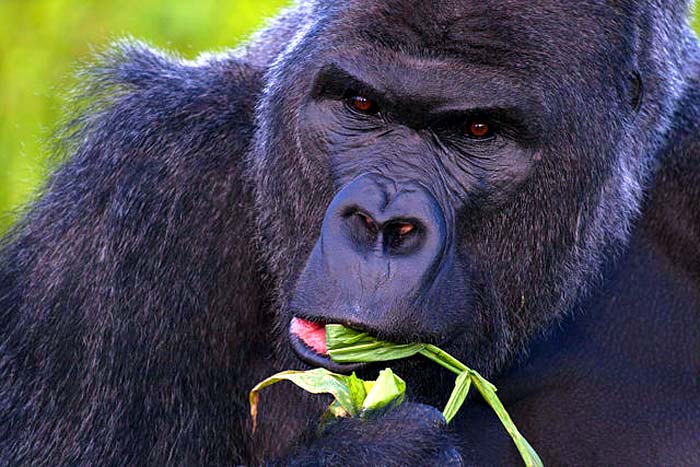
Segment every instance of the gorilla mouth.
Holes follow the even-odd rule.
[[[290,332],[298,337],[306,345],[321,355],[327,356],[326,343],[326,333],[324,324],[311,322],[300,318],[294,317],[291,322],[290,327]]]
[[[346,373],[357,370],[368,365],[364,363],[352,364],[339,364],[331,360],[327,353],[326,342],[326,331],[324,323],[313,322],[297,317],[293,317],[290,323],[289,331],[292,347],[298,357],[310,365],[323,367],[335,372]]]

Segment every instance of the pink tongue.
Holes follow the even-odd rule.
[[[302,340],[305,344],[316,352],[322,355],[327,355],[326,340],[326,334],[325,325],[315,323],[295,317],[292,320],[290,326],[290,331]]]

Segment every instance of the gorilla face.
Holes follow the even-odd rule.
[[[624,238],[627,225],[639,202],[640,161],[620,148],[633,148],[639,87],[629,79],[635,68],[632,44],[624,42],[616,15],[598,2],[456,2],[360,1],[318,6],[317,20],[307,26],[281,55],[268,76],[268,84],[260,108],[256,146],[252,156],[252,176],[256,182],[259,228],[270,271],[278,281],[279,331],[305,362],[338,370],[354,369],[333,364],[323,353],[324,324],[339,323],[397,342],[422,341],[437,344],[489,375],[534,334],[566,311],[599,265],[602,249]]]

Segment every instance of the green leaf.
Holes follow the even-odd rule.
[[[428,344],[421,352],[422,355],[432,360],[447,369],[458,375],[469,369],[468,367],[446,352],[436,346]]]
[[[354,372],[347,378],[347,384],[348,388],[352,401],[353,406],[358,410],[362,407],[365,400],[367,396],[367,390],[366,392],[364,381],[357,377]]]
[[[495,387],[475,371],[471,370],[470,375],[475,386],[485,400],[498,416],[501,422],[513,440],[523,460],[527,466],[539,467],[544,465],[536,452],[518,430],[496,394]]]
[[[378,340],[364,333],[336,324],[328,324],[326,328],[326,337],[327,351],[332,360],[339,363],[377,362],[407,358],[420,352],[426,346],[422,344],[396,344]]]
[[[346,409],[341,406],[337,400],[334,400],[328,408],[324,417],[329,416],[326,418],[338,418],[350,416]]]
[[[401,359],[409,357],[418,353],[458,375],[456,382],[443,414],[448,423],[452,420],[465,401],[472,383],[489,405],[496,413],[505,428],[512,438],[524,461],[527,466],[542,466],[542,462],[532,447],[520,433],[495,393],[497,388],[485,379],[481,375],[438,347],[430,344],[396,344],[376,339],[364,333],[337,325],[326,325],[326,337],[328,353],[333,360],[340,363],[371,362]],[[368,390],[368,398],[372,391]]]
[[[471,376],[468,370],[459,374],[456,380],[455,385],[448,401],[443,411],[443,415],[447,423],[450,423],[466,399],[471,385]]]
[[[391,369],[387,368],[379,373],[379,375],[363,402],[362,407],[363,412],[373,410],[384,407],[393,401],[397,400],[397,403],[401,403],[405,395],[406,385],[404,381],[394,373]]]
[[[403,401],[406,387],[405,382],[388,368],[380,372],[378,379],[374,381],[364,381],[357,377],[354,373],[348,376],[333,373],[322,368],[305,371],[286,371],[278,373],[262,381],[251,390],[249,395],[250,411],[253,422],[253,432],[256,428],[259,397],[259,392],[264,388],[282,381],[290,381],[308,392],[316,394],[327,393],[333,395],[335,399],[323,416],[322,421],[334,417],[352,416],[351,417],[361,416],[367,411],[384,407],[393,401],[399,404]]]
[[[249,395],[250,411],[253,422],[253,432],[256,428],[257,410],[260,390],[281,381],[290,381],[308,392],[316,394],[327,393],[333,395],[340,406],[351,416],[356,416],[359,412],[359,407],[353,403],[358,393],[353,394],[349,386],[352,384],[353,390],[357,391],[357,384],[348,382],[351,377],[333,373],[323,368],[306,371],[297,371],[291,370],[278,373],[262,381],[251,390]],[[364,386],[360,384],[363,392]]]
[[[458,375],[452,392],[443,412],[446,422],[451,422],[467,398],[470,387],[474,385],[497,415],[514,442],[527,466],[539,467],[543,465],[536,452],[518,430],[497,396],[495,387],[478,373],[438,347],[430,344],[396,344],[376,339],[364,333],[337,325],[326,325],[327,350],[332,360],[340,363],[373,362],[407,358],[418,353]],[[406,383],[388,368],[381,372],[375,382],[360,380],[354,373],[350,376],[340,375],[321,368],[308,371],[286,371],[275,375],[258,384],[250,393],[251,413],[254,431],[257,415],[258,393],[262,388],[283,380],[291,381],[311,393],[331,393],[336,399],[330,406],[324,417],[351,416],[362,416],[365,412],[386,406],[393,401],[401,402],[405,396]]]

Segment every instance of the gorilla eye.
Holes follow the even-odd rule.
[[[486,139],[490,138],[493,134],[492,128],[490,123],[486,119],[482,118],[477,118],[468,120],[465,126],[464,131],[465,136],[474,139]]]
[[[347,103],[353,110],[364,113],[371,114],[376,114],[378,111],[378,107],[375,101],[360,95],[352,95],[346,99]]]

